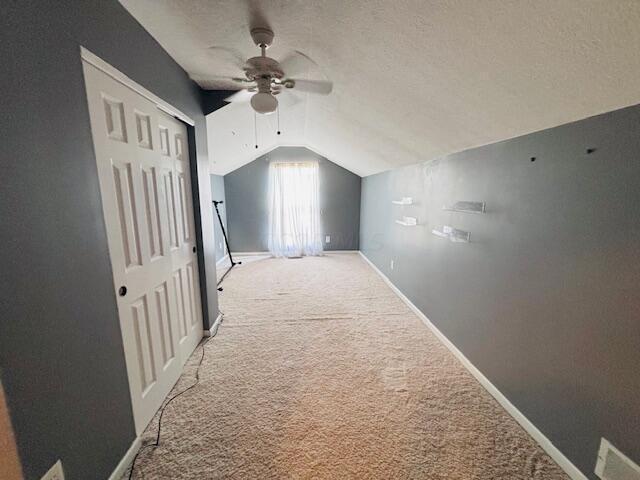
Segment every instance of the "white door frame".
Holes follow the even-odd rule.
[[[184,113],[163,100],[100,58],[85,48],[81,46],[81,59],[97,68],[116,80],[152,102],[161,110],[168,114],[177,118],[191,126],[195,126],[194,120]]]

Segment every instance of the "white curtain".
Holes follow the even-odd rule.
[[[271,254],[277,257],[298,257],[304,255],[322,255],[322,247],[320,224],[319,187],[319,167],[318,162],[310,161],[306,162],[271,162],[269,168],[269,247]]]

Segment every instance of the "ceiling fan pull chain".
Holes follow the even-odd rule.
[[[257,129],[257,114],[254,110],[254,133],[255,145],[255,149],[258,149]]]
[[[278,105],[277,109],[276,114],[277,112],[277,135],[279,135],[281,134],[280,125],[280,119],[279,112],[280,108]]]

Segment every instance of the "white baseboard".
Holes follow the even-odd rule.
[[[373,268],[394,292],[423,322],[448,349],[454,354],[463,365],[476,379],[500,404],[565,472],[572,480],[588,480],[586,476],[528,419],[497,389],[464,355],[400,290],[359,250],[360,256]]]
[[[255,252],[231,252],[233,257],[250,256],[260,255],[271,256],[270,252],[266,251],[259,251]]]
[[[205,329],[203,332],[203,336],[206,337],[211,337],[216,335],[217,331],[218,328],[222,320],[222,314],[220,313],[213,324],[210,329]]]
[[[233,257],[250,256],[271,256],[271,252],[266,251],[262,252],[232,252]],[[360,250],[324,250],[323,253],[326,254],[358,254]],[[220,262],[223,260],[221,258]]]
[[[229,260],[229,256],[227,253],[225,256],[220,259],[216,262],[216,266],[219,266],[226,261]]]
[[[120,480],[129,467],[141,446],[141,440],[138,436],[132,443],[129,449],[123,457],[108,479],[109,480]],[[203,331],[203,337],[210,337],[215,335],[222,320],[222,315],[220,312],[211,328]]]
[[[121,478],[127,470],[141,446],[141,440],[138,436],[132,443],[129,449],[109,477],[108,480],[120,480]],[[222,320],[222,315],[220,312],[211,328],[203,331],[203,337],[210,337],[215,335]]]
[[[139,450],[141,446],[141,440],[138,436],[132,443],[129,449],[123,457],[117,466],[107,480],[120,480],[131,464],[135,456]]]

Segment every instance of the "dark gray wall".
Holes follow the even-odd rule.
[[[228,174],[224,178],[227,205],[229,240],[232,252],[247,252],[268,251],[268,218],[269,214],[267,206],[269,159],[288,160],[311,158],[319,161],[319,188],[321,215],[321,226],[323,234],[323,246],[325,250],[358,250],[359,244],[360,201],[361,177],[302,147],[279,147],[271,152]],[[331,243],[324,243],[325,235],[331,235]]]
[[[364,178],[362,190],[361,249],[419,309],[589,478],[596,478],[593,473],[600,437],[604,436],[637,462],[640,458],[640,298],[640,107],[633,107],[522,137],[452,155],[441,159]],[[443,223],[472,232],[472,244],[452,243],[429,233]],[[458,200],[487,201],[487,214],[481,215],[443,212],[442,206]],[[420,225],[412,228],[394,224],[404,209],[406,215],[417,216]],[[412,195],[418,204],[408,207],[392,206],[391,199]],[[586,154],[586,148],[597,148],[593,154]]]
[[[201,194],[194,208],[202,217],[202,232],[198,223],[200,259],[207,252],[208,309],[213,319],[217,314],[212,222],[205,124],[200,104],[200,91],[168,55],[116,1],[2,1],[0,11],[3,24],[0,51],[3,71],[2,164],[4,178],[0,206],[2,255],[0,335],[0,368],[27,480],[38,479],[60,457],[68,480],[106,479],[128,449],[135,435],[98,183],[80,55],[81,44],[197,121],[196,129],[189,129],[192,143],[195,136],[194,170]]]
[[[223,204],[218,205],[221,219],[225,229],[227,229],[225,192],[224,181],[224,177],[219,175],[210,175],[211,183],[212,200],[223,201]],[[216,262],[220,260],[226,255],[223,235],[219,220],[214,209],[213,216],[214,225],[215,251],[215,256]]]

